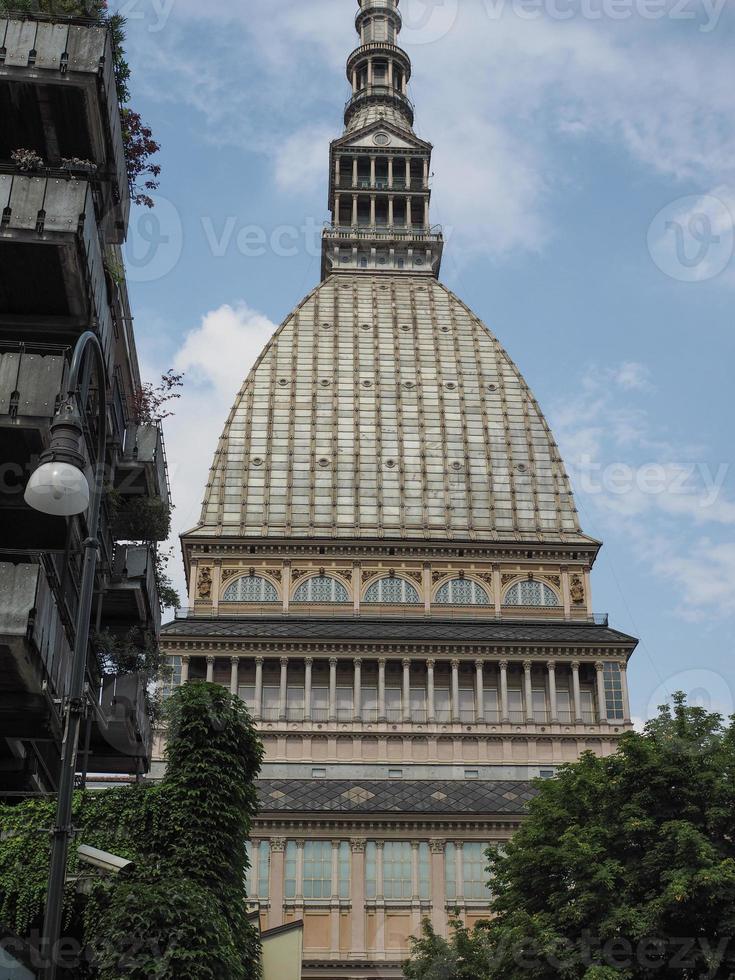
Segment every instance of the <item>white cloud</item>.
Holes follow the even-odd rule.
[[[201,505],[215,449],[236,396],[252,367],[277,327],[268,318],[242,304],[235,307],[225,305],[206,314],[198,327],[187,334],[173,361],[174,369],[185,373],[181,399],[175,403],[173,416],[164,422],[164,431],[175,508],[171,543],[178,555],[178,535],[196,525],[200,519]],[[171,562],[171,571],[183,600],[186,590],[180,561]],[[153,377],[161,371],[157,369],[147,372]]]

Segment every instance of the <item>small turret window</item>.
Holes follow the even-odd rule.
[[[223,601],[228,602],[263,603],[279,601],[277,590],[271,582],[260,576],[248,576],[238,578],[229,585],[224,592]]]
[[[489,605],[489,596],[485,589],[476,582],[469,579],[454,579],[443,584],[438,590],[434,600],[436,604],[461,605]]]
[[[518,582],[509,589],[505,597],[505,604],[511,606],[535,606],[558,607],[560,603],[556,593],[545,583],[532,580]]]
[[[315,603],[345,603],[349,602],[348,592],[343,584],[337,579],[326,576],[316,576],[308,579],[297,588],[294,597],[294,602]]]
[[[365,595],[364,603],[389,604],[420,604],[420,597],[415,587],[405,579],[397,577],[379,579],[369,587]]]

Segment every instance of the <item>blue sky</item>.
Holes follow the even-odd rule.
[[[667,694],[681,688],[725,713],[735,710],[733,655],[735,599],[735,474],[733,470],[732,376],[735,359],[733,220],[735,213],[735,10],[719,0],[404,0],[404,44],[413,59],[417,133],[435,144],[433,221],[444,225],[448,240],[442,277],[502,340],[545,409],[573,476],[583,526],[606,543],[594,575],[595,606],[618,627],[642,638],[629,674],[635,716],[648,717]],[[157,211],[134,214],[127,256],[141,362],[148,378],[172,366],[187,372],[184,394],[166,428],[179,532],[195,525],[215,443],[236,392],[269,335],[319,279],[318,230],[326,218],[328,140],[341,132],[346,56],[355,45],[353,0],[272,0],[267,4],[182,0],[124,0],[135,104],[161,141],[163,173]]]

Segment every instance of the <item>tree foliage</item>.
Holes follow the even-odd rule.
[[[490,924],[458,939],[485,961],[472,980],[646,980],[660,978],[730,980],[735,970],[735,722],[725,728],[721,717],[687,705],[683,695],[676,696],[673,709],[664,708],[642,733],[626,733],[616,754],[603,760],[587,752],[578,763],[564,767],[555,779],[539,782],[527,819],[507,847],[489,854],[493,902]],[[414,949],[407,976],[420,980],[464,980],[462,969],[451,965],[456,938],[449,944],[427,932]],[[432,957],[451,966],[443,973],[431,974],[423,963]]]
[[[170,699],[167,771],[161,783],[75,795],[73,823],[77,833],[69,858],[64,934],[80,948],[64,976],[109,980],[155,978],[186,980],[254,980],[259,977],[259,939],[246,917],[244,883],[247,861],[245,846],[257,804],[254,782],[262,760],[262,749],[244,703],[217,684],[191,683],[178,690]],[[49,865],[49,828],[54,824],[53,802],[32,800],[15,807],[0,806],[0,920],[16,935],[28,937],[41,929]],[[76,848],[81,842],[135,861],[134,871],[118,878],[96,878],[77,862]],[[75,884],[80,875],[89,878],[89,894],[79,894]]]

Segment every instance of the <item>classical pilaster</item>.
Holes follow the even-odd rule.
[[[452,721],[457,724],[460,720],[459,687],[459,660],[453,659],[451,663],[452,705]]]
[[[484,692],[484,661],[479,659],[475,661],[476,673],[476,721],[481,724],[485,719]]]
[[[411,722],[410,686],[410,676],[411,660],[407,658],[402,660],[403,672],[403,697],[402,716],[404,722]]]
[[[556,679],[556,666],[554,661],[547,662],[548,676],[548,680],[550,707],[550,714],[551,722],[555,723],[559,721],[558,701]]]
[[[279,716],[280,720],[286,720],[287,716],[287,701],[288,679],[288,669],[289,661],[288,657],[280,657],[280,677],[279,700]]]
[[[358,657],[354,659],[353,703],[353,708],[354,720],[358,722],[362,720],[362,676],[361,672],[362,666],[362,659]]]
[[[500,678],[500,698],[501,722],[510,722],[508,691],[508,660],[502,660],[499,662]]]
[[[524,673],[525,711],[527,721],[534,722],[533,698],[532,677],[532,661],[524,661],[523,665]]]
[[[435,660],[429,659],[427,662],[427,718],[429,723],[434,723],[435,719]]]
[[[213,683],[214,679],[214,670],[216,657],[210,655],[206,657],[206,681],[209,683]]]
[[[305,840],[299,840],[296,842],[297,852],[296,885],[296,901],[302,903],[304,899],[303,890],[304,868],[304,854]]]
[[[595,663],[598,710],[598,719],[601,724],[605,724],[608,722],[604,677],[604,666],[603,662],[599,661]]]
[[[381,657],[378,661],[378,709],[379,721],[386,722],[386,699],[385,690],[386,668],[386,659]]]
[[[575,722],[580,724],[583,720],[582,713],[581,698],[580,675],[580,662],[574,660],[571,664],[573,692],[574,710]]]
[[[306,721],[312,721],[312,682],[313,658],[305,658],[305,712],[304,716]]]
[[[240,662],[239,657],[234,656],[230,658],[231,666],[230,693],[237,696],[239,684],[239,664]]]
[[[270,912],[268,918],[268,924],[269,928],[277,927],[283,924],[284,916],[284,862],[286,842],[284,838],[273,838],[270,842],[271,859],[270,864]]]
[[[433,839],[429,842],[431,858],[431,891],[432,911],[431,918],[434,931],[441,936],[446,936],[447,932],[446,894],[445,843],[444,839]]]
[[[255,678],[255,695],[254,720],[260,720],[262,716],[263,684],[263,669],[264,657],[256,657],[255,662],[256,667]]]
[[[623,697],[624,717],[624,721],[627,725],[631,723],[631,711],[627,673],[627,663],[622,663],[619,665],[620,671],[621,682]]]
[[[190,659],[191,658],[187,655],[181,657],[181,684],[182,686],[187,683],[189,679]]]
[[[351,847],[352,873],[352,939],[350,957],[354,959],[363,959],[366,953],[366,928],[365,905],[366,896],[365,881],[365,852],[366,840],[353,837],[350,842]]]
[[[336,692],[337,680],[337,670],[338,662],[337,658],[330,658],[329,662],[330,670],[329,695],[329,721],[336,721],[337,717],[337,696]]]

